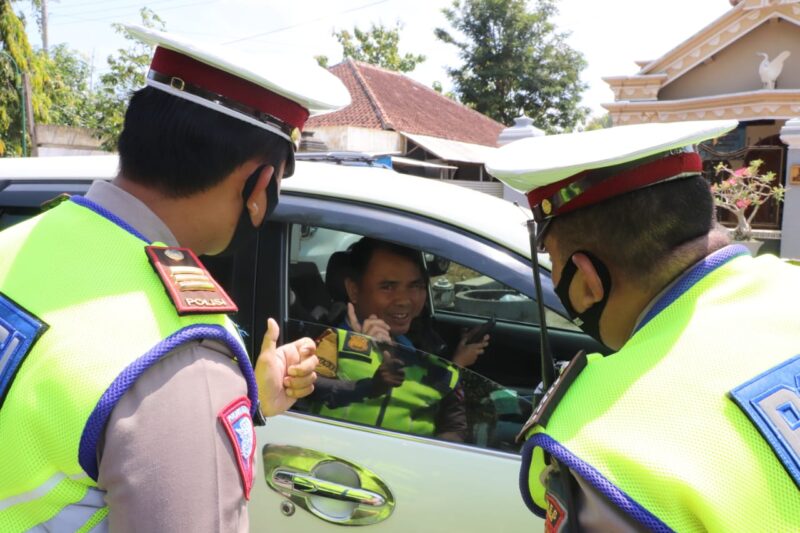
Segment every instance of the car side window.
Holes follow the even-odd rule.
[[[30,218],[34,213],[23,211],[6,210],[0,207],[0,231]]]
[[[315,340],[320,364],[317,368],[318,378],[312,394],[296,403],[292,410],[326,418],[401,433],[516,453],[518,449],[515,438],[532,411],[532,403],[516,389],[502,386],[448,360],[397,342],[383,342],[352,331],[289,319],[287,326],[291,338],[309,337]]]
[[[524,388],[504,386],[453,362],[459,339],[460,325],[442,324],[442,335],[437,334],[435,321],[432,316],[431,297],[439,297],[431,283],[425,288],[424,307],[406,333],[389,342],[350,331],[346,318],[348,298],[344,286],[349,264],[348,250],[362,236],[328,228],[294,224],[290,230],[288,277],[289,281],[289,319],[284,325],[288,341],[307,336],[317,341],[319,361],[317,387],[311,397],[296,404],[293,410],[331,419],[364,425],[384,430],[514,452],[519,450],[513,439],[531,412],[530,392]],[[435,279],[446,279],[445,273],[455,269],[449,261],[420,252],[419,264],[431,274],[440,274]],[[482,314],[468,308],[462,312],[474,323]],[[475,272],[462,267],[459,271],[465,279],[475,279]]]

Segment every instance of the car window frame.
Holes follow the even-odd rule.
[[[308,224],[400,243],[441,256],[474,269],[535,300],[535,292],[529,259],[475,234],[443,222],[405,211],[346,200],[309,196],[284,192],[271,220],[288,224]],[[542,269],[542,279],[545,305],[562,316],[566,316],[566,311],[554,292],[549,270]],[[492,257],[495,261],[488,263],[482,261],[486,257]],[[381,224],[370,224],[371,220]],[[502,269],[495,265],[504,265]]]

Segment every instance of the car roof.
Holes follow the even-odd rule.
[[[427,217],[475,234],[500,245],[526,258],[531,258],[526,223],[531,217],[529,210],[502,199],[441,180],[405,175],[385,168],[341,165],[297,160],[295,175],[281,183],[282,192],[287,193],[343,200],[385,207]],[[53,181],[81,181],[112,178],[117,174],[118,156],[114,154],[98,156],[69,156],[26,158],[0,158],[0,180]],[[549,261],[546,255],[540,255],[540,263],[549,268]]]

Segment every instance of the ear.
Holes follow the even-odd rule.
[[[246,204],[252,223],[255,227],[260,227],[267,209],[267,200],[266,189],[274,174],[274,167],[270,165],[266,165],[261,171],[254,187],[250,195],[246,200]]]
[[[347,293],[349,301],[355,305],[357,304],[358,296],[359,292],[358,288],[358,284],[350,278],[345,278],[345,289]]]
[[[602,282],[598,273],[591,261],[585,254],[579,252],[572,255],[572,260],[576,266],[578,271],[575,279],[580,283],[573,283],[577,288],[578,294],[574,294],[575,299],[573,300],[576,304],[576,309],[584,310],[603,299],[605,292]]]

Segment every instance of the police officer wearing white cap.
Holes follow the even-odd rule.
[[[800,270],[771,256],[751,257],[745,247],[729,245],[728,234],[717,225],[709,185],[702,176],[702,160],[689,146],[734,129],[732,120],[639,125],[522,140],[502,148],[488,165],[491,174],[528,195],[538,227],[537,242],[552,258],[552,279],[559,297],[576,324],[611,350],[610,356],[578,354],[552,384],[521,434],[525,439],[520,486],[523,498],[533,512],[545,518],[547,531],[797,531],[800,526],[800,305],[795,295],[800,294]]]
[[[350,97],[340,81],[316,65],[278,65],[262,60],[248,61],[159,32],[130,27],[132,34],[156,46],[147,85],[132,96],[119,142],[120,168],[115,181],[94,183],[85,197],[72,196],[35,218],[0,233],[0,467],[0,531],[247,531],[246,503],[255,477],[255,423],[285,410],[314,388],[315,344],[307,338],[277,348],[278,327],[271,318],[254,370],[237,331],[225,314],[236,311],[236,306],[196,256],[229,253],[249,242],[277,205],[281,179],[290,176],[294,167],[294,145],[309,114],[346,106]]]

